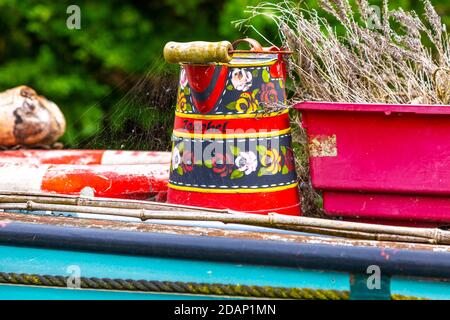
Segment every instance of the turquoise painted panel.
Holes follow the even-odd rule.
[[[49,288],[33,286],[0,285],[0,299],[5,300],[59,300],[166,300],[168,299],[173,300],[184,299],[182,300],[205,299],[214,299],[207,296],[200,296],[168,294],[140,293],[135,292],[115,291],[89,290],[83,289],[84,290],[61,288]]]
[[[80,266],[81,276],[88,277],[99,277],[169,281],[177,281],[271,286],[290,287],[303,287],[342,290],[349,290],[349,275],[342,273],[264,266],[256,266],[202,261],[106,254],[84,252],[8,246],[0,246],[0,272],[58,275],[69,276],[68,267],[72,265]],[[73,289],[24,286],[0,285],[0,299],[138,299],[193,299],[206,297],[185,295],[157,294],[126,292],[114,292],[95,290],[85,290],[81,291]],[[450,299],[450,282],[435,281],[420,279],[393,277],[391,281],[391,293],[433,299]]]
[[[68,267],[72,265],[79,266],[82,277],[97,277],[118,278],[140,280],[176,281],[233,284],[288,287],[301,287],[342,290],[349,290],[349,275],[344,273],[305,270],[301,269],[264,266],[259,266],[189,260],[106,254],[23,247],[7,246],[0,246],[0,271],[7,272],[69,276]]]
[[[423,279],[401,278],[394,278],[394,276],[391,280],[391,294],[399,294],[407,296],[413,296],[431,299],[442,300],[450,300],[450,282],[438,281],[432,281]]]

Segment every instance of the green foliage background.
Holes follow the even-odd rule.
[[[246,16],[244,12],[247,5],[255,5],[261,0],[163,0],[142,2],[113,0],[102,1],[0,0],[0,91],[22,84],[29,85],[58,104],[65,114],[68,124],[67,131],[62,140],[69,147],[119,147],[140,149],[167,148],[171,129],[174,93],[169,91],[166,103],[156,100],[165,106],[138,105],[152,103],[141,99],[134,99],[133,105],[129,102],[130,88],[145,76],[151,76],[153,80],[150,84],[158,89],[158,77],[165,77],[176,72],[176,67],[165,64],[161,57],[164,44],[171,40],[180,41],[203,40],[216,41],[226,39],[231,40],[243,37],[243,33],[235,29],[230,22]],[[81,7],[81,30],[70,30],[66,27],[67,7],[73,3]],[[123,145],[120,140],[130,141],[139,126],[141,133],[149,130],[149,124],[163,123],[137,143]],[[450,18],[450,1],[432,1],[449,26]],[[391,0],[391,5],[420,10],[420,0]],[[268,21],[258,20],[254,21],[268,38],[275,38],[275,31]],[[163,144],[152,144],[151,137],[162,138]],[[316,0],[307,0],[311,7],[317,6]],[[256,36],[250,31],[249,36]]]

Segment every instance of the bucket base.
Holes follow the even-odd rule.
[[[330,191],[323,191],[324,211],[331,216],[340,216],[347,220],[354,220],[377,223],[384,223],[394,225],[405,225],[421,227],[442,226],[450,226],[450,197],[441,196],[419,195],[389,194],[365,193]]]
[[[292,188],[280,191],[253,193],[208,193],[178,190],[174,189],[169,189],[167,196],[169,203],[218,209],[229,209],[248,213],[263,214],[267,214],[273,212],[286,215],[299,216],[301,215],[300,201],[297,187]]]

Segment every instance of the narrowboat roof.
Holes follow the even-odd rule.
[[[308,234],[293,234],[279,233],[275,230],[268,232],[233,230],[216,227],[170,225],[136,222],[111,221],[98,219],[86,219],[0,212],[0,240],[1,244],[31,247],[41,247],[68,250],[103,252],[174,258],[207,260],[247,264],[266,265],[351,272],[365,272],[368,265],[379,265],[386,274],[444,279],[450,279],[450,246],[346,239]]]

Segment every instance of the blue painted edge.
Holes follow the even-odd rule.
[[[313,243],[236,239],[221,237],[181,235],[86,228],[57,226],[15,222],[11,222],[4,227],[0,228],[0,243],[6,244],[59,249],[162,257],[227,262],[248,264],[280,266],[311,269],[317,269],[327,271],[340,271],[352,273],[366,273],[368,265],[377,265],[382,269],[384,275],[396,275],[446,279],[450,279],[450,253],[438,251],[413,250],[358,246],[319,244]]]

